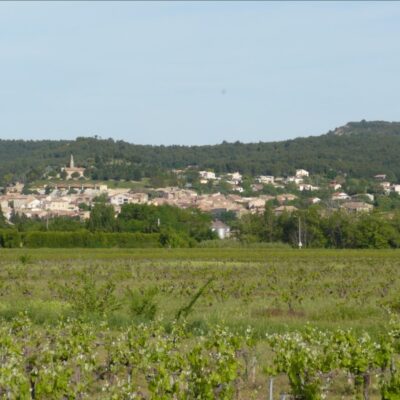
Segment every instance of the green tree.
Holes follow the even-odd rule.
[[[78,179],[81,175],[80,176],[79,172],[74,172],[71,174],[71,178],[76,179]]]
[[[323,229],[323,219],[320,214],[318,206],[311,206],[311,207],[299,213],[300,221],[302,225],[302,240],[303,244],[307,247],[325,247],[327,243],[327,240],[324,234]]]
[[[63,181],[64,180],[66,179],[68,174],[67,173],[65,170],[62,170],[60,173],[60,177]]]
[[[400,247],[400,235],[390,223],[387,219],[382,217],[374,213],[370,215],[363,215],[358,222],[356,233],[357,247],[364,248],[378,248]]]
[[[1,206],[0,207],[0,228],[4,228],[8,226],[7,225],[6,219],[2,211]]]
[[[335,248],[348,248],[355,247],[355,243],[356,241],[355,237],[356,225],[356,217],[340,210],[331,214],[322,221],[322,225],[325,236],[327,239],[327,246]]]
[[[115,212],[113,206],[101,203],[97,203],[93,208],[90,214],[90,217],[87,223],[87,228],[92,232],[96,231],[111,232],[116,229],[116,225]]]

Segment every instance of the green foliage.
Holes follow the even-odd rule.
[[[337,248],[400,248],[400,219],[397,214],[392,218],[375,212],[371,213],[351,214],[339,210],[328,214],[320,210],[318,206],[312,206],[307,209],[291,213],[284,213],[278,216],[274,215],[271,209],[267,206],[262,216],[249,214],[241,218],[237,225],[239,239],[244,242],[254,241],[269,242],[282,242],[297,246],[299,239],[299,222],[301,225],[300,238],[304,247],[322,247]]]
[[[11,230],[0,230],[0,247],[11,248],[25,247],[30,248],[108,248],[112,247],[129,248],[161,247],[160,234],[156,233],[149,234],[137,233],[121,233],[91,232],[84,230],[68,232],[49,231],[43,232],[39,231],[19,232]]]
[[[6,219],[2,211],[1,206],[0,207],[0,229],[3,229],[7,227]]]
[[[20,256],[19,259],[21,263],[22,264],[24,265],[30,263],[31,261],[31,256],[28,254],[24,254]]]
[[[393,192],[388,195],[382,195],[377,197],[376,202],[377,210],[387,212],[391,211],[398,210],[400,209],[400,195],[397,193]]]
[[[395,229],[387,219],[380,217],[376,214],[366,216],[362,216],[358,222],[356,228],[355,236],[357,244],[357,247],[366,248],[385,248],[394,247],[396,248],[400,246],[400,232]]]
[[[29,218],[24,214],[21,215],[17,213],[15,213],[11,215],[10,222],[15,226],[12,226],[20,232],[33,231],[41,231],[46,229],[46,221],[38,218]]]
[[[383,381],[381,388],[381,400],[396,400],[400,399],[400,372],[398,363],[396,363],[395,368],[393,368],[391,373],[389,379]]]
[[[210,229],[211,220],[210,216],[196,209],[183,209],[166,205],[156,207],[156,206],[133,204],[126,204],[121,207],[121,212],[117,218],[118,230],[128,232],[142,232],[146,233],[157,232],[161,232],[161,242],[166,247],[186,247],[190,245],[190,239],[198,241],[213,238],[213,234]]]
[[[92,210],[91,209],[90,217],[87,224],[88,229],[93,232],[97,231],[106,232],[113,232],[116,228],[115,212],[113,206],[100,203],[96,203]]]
[[[42,230],[55,231],[59,231],[68,232],[81,230],[84,228],[84,224],[80,221],[79,217],[75,218],[67,217],[54,217],[47,220],[45,224],[46,226]]]
[[[351,330],[339,330],[331,332],[326,332],[309,328],[304,332],[298,332],[272,335],[268,336],[269,343],[275,354],[272,364],[265,369],[268,374],[286,373],[290,384],[291,392],[295,399],[309,400],[317,400],[326,398],[329,391],[333,375],[340,371],[354,380],[353,397],[368,399],[372,374],[380,374],[380,382],[383,399],[395,399],[398,392],[398,380],[397,373],[391,373],[388,381],[386,371],[387,367],[397,355],[393,346],[393,339],[390,331],[386,330],[385,335],[381,337],[380,342],[373,341],[367,333],[357,334]]]
[[[7,398],[30,399],[90,398],[107,399],[128,399],[132,398],[228,400],[238,396],[243,380],[248,380],[248,357],[254,354],[256,349],[250,328],[242,336],[220,326],[214,327],[194,338],[190,334],[185,323],[174,322],[167,331],[159,321],[136,325],[130,325],[117,332],[112,331],[105,322],[100,322],[100,326],[74,319],[58,322],[54,325],[35,326],[25,313],[9,321],[0,320],[0,346],[2,360],[0,386],[0,393],[8,393]],[[325,331],[308,327],[305,331],[268,335],[266,340],[270,354],[264,370],[269,376],[282,375],[289,383],[291,397],[298,400],[318,400],[334,397],[333,382],[347,377],[355,381],[351,399],[368,399],[370,394],[371,377],[377,375],[376,385],[381,394],[382,400],[398,400],[399,382],[396,359],[400,356],[395,345],[398,340],[388,328],[379,342],[373,340],[364,333],[358,334],[350,330]]]
[[[22,247],[23,242],[22,241],[22,234],[14,230],[8,229],[10,230],[0,230],[0,247],[7,248],[17,248]]]
[[[337,251],[332,250],[248,249],[193,249],[55,251],[51,250],[2,250],[0,282],[0,350],[1,362],[0,393],[9,393],[8,398],[31,398],[33,390],[36,399],[86,398],[113,399],[145,398],[152,399],[200,399],[265,398],[267,380],[258,373],[264,368],[269,377],[276,376],[274,397],[281,391],[295,399],[368,398],[397,399],[399,391],[400,323],[398,308],[388,312],[386,299],[398,298],[400,280],[397,273],[399,262],[398,251],[389,250]],[[204,291],[204,284],[211,273],[215,279]],[[28,266],[20,262],[21,254],[31,258]],[[185,309],[177,323],[175,309]],[[292,311],[280,307],[285,302]],[[157,314],[164,315],[164,319],[155,319]],[[200,294],[201,304],[194,303]],[[15,318],[19,311],[27,312]]]
[[[161,231],[160,238],[160,242],[163,247],[172,248],[183,248],[188,247],[192,244],[190,239],[188,235],[184,233],[180,233],[172,230],[173,229],[162,229]]]
[[[188,305],[181,307],[177,312],[176,316],[176,320],[178,320],[182,317],[187,319],[188,316],[192,311],[195,304],[198,300],[204,293],[208,287],[212,282],[215,278],[210,278],[194,295],[190,301]]]
[[[47,166],[58,168],[68,163],[71,152],[82,165],[88,167],[86,175],[95,180],[105,180],[114,179],[137,180],[141,175],[150,178],[153,188],[180,183],[174,174],[166,173],[165,169],[184,168],[190,165],[196,165],[200,169],[211,169],[218,173],[240,171],[244,174],[280,175],[293,173],[300,166],[315,174],[328,175],[331,179],[342,173],[350,174],[354,178],[370,178],[378,173],[386,173],[390,180],[400,180],[400,167],[398,161],[398,155],[400,151],[400,124],[380,121],[361,123],[351,123],[325,135],[270,143],[224,143],[212,146],[154,146],[136,145],[110,139],[102,140],[98,138],[78,138],[74,141],[28,141],[0,140],[0,176],[4,183],[19,179],[31,181],[40,177]],[[195,173],[191,172],[188,181],[196,184],[198,178]],[[357,187],[350,182],[349,189]]]
[[[154,320],[157,310],[157,303],[155,302],[155,298],[158,293],[157,287],[151,287],[140,290],[133,290],[129,288],[127,289],[128,305],[130,313],[133,317],[142,319],[146,321]]]
[[[104,194],[101,194],[93,198],[93,202],[96,203],[106,204],[108,201],[108,197],[106,193],[102,193]]]
[[[115,283],[110,280],[100,284],[95,280],[95,269],[79,272],[70,280],[73,282],[67,282],[63,285],[56,285],[60,298],[68,302],[77,316],[92,314],[104,315],[119,308],[120,305],[115,296]]]

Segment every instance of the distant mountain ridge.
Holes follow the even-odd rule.
[[[343,135],[358,134],[372,133],[385,134],[400,134],[400,122],[374,121],[368,121],[363,120],[359,122],[350,122],[343,126],[335,129],[334,131],[331,131],[327,134],[334,134],[339,136]]]
[[[315,174],[334,176],[339,173],[346,173],[359,178],[369,178],[378,173],[388,174],[389,179],[400,181],[400,122],[370,121],[362,121],[349,123],[320,136],[304,137],[277,142],[243,143],[239,142],[200,146],[163,146],[137,145],[121,141],[84,137],[73,140],[48,140],[34,141],[12,140],[0,140],[0,183],[10,179],[10,175],[15,179],[33,180],[41,176],[46,168],[59,168],[67,164],[71,153],[73,154],[77,165],[88,167],[92,179],[136,179],[141,176],[151,176],[167,169],[178,168],[194,165],[202,169],[212,169],[219,173],[238,171],[251,175],[264,174],[283,175],[293,173],[296,168],[304,168]]]

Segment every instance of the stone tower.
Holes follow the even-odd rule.
[[[71,153],[70,162],[70,167],[71,169],[75,167],[74,164],[74,159],[72,154]]]

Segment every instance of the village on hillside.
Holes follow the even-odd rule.
[[[351,213],[369,212],[374,209],[374,193],[357,193],[350,195],[343,190],[342,184],[335,180],[330,180],[318,185],[306,169],[297,169],[294,175],[285,177],[271,176],[256,176],[249,186],[252,196],[245,195],[244,179],[240,172],[236,172],[220,176],[212,171],[198,171],[199,184],[209,188],[222,183],[229,188],[228,193],[215,192],[201,193],[193,189],[192,185],[187,183],[184,187],[170,187],[137,189],[127,188],[110,188],[104,183],[88,183],[84,176],[85,169],[76,166],[72,154],[69,165],[61,169],[63,179],[56,183],[44,184],[39,187],[30,187],[27,194],[23,183],[16,183],[4,188],[4,194],[0,195],[0,204],[1,210],[8,221],[16,214],[32,218],[49,218],[58,216],[73,217],[84,220],[89,218],[92,205],[100,198],[114,207],[116,215],[124,204],[168,205],[183,208],[196,208],[213,216],[215,230],[222,229],[219,217],[222,213],[231,212],[240,217],[247,213],[263,213],[268,203],[276,215],[297,211],[300,199],[306,206],[320,204],[332,209],[342,209]],[[400,185],[388,182],[385,174],[378,174],[372,178],[383,195],[400,194]],[[185,170],[173,170],[175,174],[183,175]],[[276,194],[265,194],[274,190]],[[315,194],[324,193],[320,198]]]

